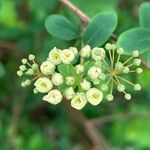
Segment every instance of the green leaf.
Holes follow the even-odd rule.
[[[142,53],[146,51],[150,50],[150,30],[145,28],[134,28],[129,30],[128,30],[122,33],[119,37],[117,43],[118,46],[124,48],[126,54],[130,54],[135,50],[139,50],[140,53]]]
[[[145,63],[149,66],[150,66],[150,48],[149,51],[147,51],[140,55],[140,56]]]
[[[2,63],[0,63],[0,78],[4,76],[5,75],[6,71]]]
[[[95,62],[93,61],[86,61],[88,62],[84,63],[84,73],[86,76],[89,69],[90,68],[95,65]]]
[[[64,76],[75,76],[76,72],[75,73],[75,68],[70,64],[61,64],[59,65],[58,66],[58,71]]]
[[[145,27],[150,29],[150,3],[146,2],[144,3],[140,6],[139,13],[140,26]]]
[[[104,12],[100,13],[93,18],[92,19],[88,26],[87,27],[87,28],[84,35],[84,40],[85,44],[88,44],[92,46],[92,47],[99,46],[103,45],[108,39],[116,28],[117,24],[117,16],[115,12]]]
[[[78,32],[74,25],[66,18],[62,16],[58,15],[51,15],[47,17],[45,21],[45,26],[48,32],[55,37],[65,40],[72,40],[78,37]]]

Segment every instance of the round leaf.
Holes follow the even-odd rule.
[[[146,2],[144,3],[140,6],[139,12],[140,26],[145,27],[150,29],[150,3]]]
[[[140,53],[142,53],[146,51],[150,50],[150,30],[145,28],[135,28],[128,30],[122,33],[119,37],[117,43],[118,47],[120,47],[124,48],[126,54],[130,54],[135,50],[139,50]]]
[[[88,44],[92,46],[92,47],[99,46],[103,45],[108,39],[111,35],[115,29],[117,25],[117,16],[115,12],[104,12],[100,13],[94,17],[88,25],[84,35],[84,40],[85,44]]]
[[[66,18],[62,16],[58,15],[51,15],[49,16],[48,16],[45,22],[45,26],[48,32],[55,37],[65,40],[72,40],[78,37],[78,34],[77,30],[73,24]]]

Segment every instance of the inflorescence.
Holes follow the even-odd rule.
[[[126,84],[131,85],[136,92],[141,89],[140,83],[134,84],[130,81],[124,78],[124,75],[130,73],[135,73],[140,74],[143,70],[140,68],[141,60],[138,58],[139,54],[138,50],[133,51],[132,56],[126,60],[122,62],[122,56],[124,52],[123,48],[119,48],[114,44],[107,43],[104,48],[95,47],[92,49],[88,44],[79,51],[75,47],[71,47],[68,49],[61,50],[54,47],[49,53],[47,60],[43,62],[40,66],[35,62],[35,56],[31,54],[29,55],[28,59],[22,59],[22,64],[17,72],[18,76],[25,76],[26,80],[21,83],[22,87],[29,86],[33,81],[35,87],[33,91],[35,93],[45,93],[43,100],[47,101],[55,105],[61,102],[63,97],[68,100],[71,100],[71,106],[77,109],[82,109],[88,102],[95,106],[99,104],[105,96],[108,101],[112,101],[114,98],[113,93],[115,86],[118,91],[124,93],[124,97],[127,101],[131,99],[131,94],[126,92]]]

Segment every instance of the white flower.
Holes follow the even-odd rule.
[[[62,50],[64,51],[61,51],[60,57],[61,61],[65,64],[69,64],[74,60],[75,56],[74,52],[70,50],[66,49]]]
[[[92,88],[86,92],[86,97],[89,103],[95,106],[97,105],[102,101],[103,97],[103,92],[102,94],[101,90],[94,88]]]
[[[86,97],[84,93],[79,92],[78,94],[77,92],[71,101],[71,106],[79,110],[80,110],[85,106],[87,102]]]
[[[82,83],[81,81],[81,85],[80,83],[82,89],[86,91],[90,89],[91,87],[91,83],[85,79],[84,79]]]
[[[60,54],[61,50],[60,50],[55,47],[49,52],[49,56],[48,60],[49,60],[55,65],[57,65],[61,63],[60,56]]]
[[[69,50],[73,51],[74,54],[77,55],[78,51],[76,47],[70,47]]]
[[[75,82],[75,78],[73,76],[70,76],[66,77],[66,84],[70,86],[74,84]]]
[[[55,73],[54,75],[53,73],[52,80],[53,84],[57,86],[58,86],[63,83],[63,76],[59,73]]]
[[[50,79],[46,77],[42,77],[38,79],[34,84],[37,90],[42,93],[45,93],[51,90],[53,86],[53,85]]]
[[[81,57],[90,57],[91,53],[91,47],[88,45],[87,45],[81,49]]]
[[[71,87],[70,87],[66,89],[64,93],[65,96],[67,100],[68,100],[72,99],[75,94],[74,89]]]
[[[56,89],[52,90],[48,93],[48,94],[43,97],[43,101],[44,100],[50,103],[55,105],[61,102],[62,98],[62,95],[60,91]]]
[[[96,47],[92,49],[92,58],[96,61],[100,61],[104,59],[105,57],[105,50],[102,48],[101,48]]]
[[[75,70],[76,68],[76,73],[79,74],[83,72],[84,70],[84,66],[80,64],[78,65],[76,65]]]
[[[92,79],[97,79],[100,75],[101,73],[101,69],[95,66],[91,67],[88,71],[88,76]]]
[[[40,68],[41,72],[45,75],[49,75],[54,73],[55,67],[55,65],[49,61],[45,61],[41,64]]]

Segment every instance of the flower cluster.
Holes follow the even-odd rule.
[[[125,84],[127,83],[131,85],[136,91],[141,89],[141,86],[138,84],[134,84],[124,78],[124,74],[127,74],[133,72],[137,73],[141,73],[143,69],[139,68],[141,60],[137,58],[139,54],[137,50],[133,51],[132,56],[125,61],[121,63],[121,57],[124,53],[124,50],[121,48],[117,48],[115,44],[106,43],[105,48],[96,47],[92,49],[88,44],[79,51],[75,47],[71,47],[67,49],[61,50],[54,47],[49,53],[47,60],[43,62],[40,66],[35,62],[35,56],[31,54],[29,55],[28,59],[22,59],[22,64],[17,72],[18,76],[27,76],[26,80],[21,83],[22,87],[29,86],[33,81],[35,86],[34,91],[35,95],[37,93],[45,93],[43,100],[47,101],[52,104],[56,105],[62,101],[63,97],[66,99],[71,101],[71,106],[77,109],[81,109],[88,103],[94,106],[98,105],[102,100],[105,96],[108,101],[114,100],[113,91],[115,85],[118,91],[124,93],[125,99],[130,100],[132,96],[126,92]],[[134,68],[137,66],[136,70]]]

